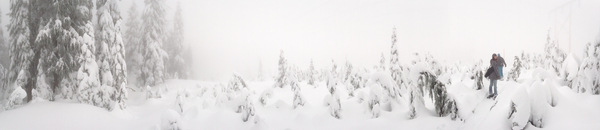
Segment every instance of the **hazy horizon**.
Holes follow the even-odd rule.
[[[181,0],[185,32],[184,43],[192,45],[194,52],[194,68],[198,80],[227,80],[234,71],[250,78],[256,76],[259,69],[259,61],[263,61],[264,71],[270,75],[277,73],[277,62],[280,50],[284,51],[289,63],[296,65],[302,69],[306,69],[312,58],[317,69],[329,67],[332,59],[339,65],[345,64],[346,60],[358,67],[371,68],[379,63],[381,53],[385,54],[386,62],[389,62],[392,28],[396,28],[401,63],[406,64],[413,59],[412,53],[430,53],[438,60],[453,63],[458,61],[469,62],[488,59],[492,53],[504,53],[508,63],[512,65],[512,57],[524,51],[528,53],[541,53],[549,33],[554,40],[557,22],[559,45],[562,49],[568,52],[568,17],[571,7],[571,29],[571,51],[580,57],[585,44],[596,41],[600,31],[600,1],[580,0],[553,12],[556,8],[572,0],[496,1],[480,1],[470,0],[466,1],[450,0],[402,1],[361,1],[353,0],[305,1],[301,0],[285,1],[266,0],[262,1],[223,1]],[[9,38],[6,25],[10,22],[9,11],[9,4],[1,4],[4,37]],[[171,29],[176,0],[168,0],[167,18],[169,22],[166,27]],[[132,0],[120,0],[121,15],[126,20]],[[144,8],[143,0],[136,0],[140,14]],[[9,0],[0,0],[0,3],[9,3]]]

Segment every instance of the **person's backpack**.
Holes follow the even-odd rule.
[[[494,69],[491,67],[489,67],[486,72],[484,76],[487,78],[488,77],[494,72]]]

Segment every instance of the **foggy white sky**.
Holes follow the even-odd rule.
[[[492,53],[505,53],[508,64],[512,65],[512,57],[523,51],[533,53],[541,53],[549,30],[554,39],[555,14],[550,11],[571,0],[534,0],[526,1],[508,0],[504,1],[456,0],[426,0],[422,1],[404,0],[387,0],[375,1],[353,0],[271,0],[247,1],[227,0],[223,1],[203,0],[179,0],[182,4],[185,28],[185,43],[191,44],[195,51],[195,70],[197,79],[212,80],[228,80],[233,70],[249,78],[257,75],[259,59],[263,62],[265,72],[274,75],[277,71],[277,62],[279,55],[279,50],[283,50],[290,63],[298,65],[302,69],[306,69],[313,58],[317,68],[329,67],[333,58],[339,66],[348,60],[356,66],[370,68],[379,63],[382,51],[389,63],[392,28],[396,26],[401,62],[406,63],[414,58],[410,54],[417,52],[423,53],[430,52],[436,59],[452,63],[459,61],[470,62],[481,59],[488,60]],[[571,35],[572,51],[581,57],[584,44],[594,41],[600,31],[600,0],[581,0],[572,4],[572,31]],[[568,51],[568,24],[563,25],[569,14],[569,5],[556,12],[559,33],[560,45],[563,50]],[[7,15],[9,11],[9,0],[0,0],[2,13],[2,24],[5,30],[5,37],[8,36],[5,25],[10,21]],[[131,4],[132,0],[121,0],[122,15],[127,19],[127,10]],[[176,0],[166,0],[169,4],[168,19],[172,19]],[[144,0],[135,0],[141,12]]]

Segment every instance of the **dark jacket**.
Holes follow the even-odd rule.
[[[502,57],[498,56],[497,59],[499,60],[497,60],[500,65],[499,67],[503,66],[506,67],[507,66],[504,59]]]
[[[500,60],[492,60],[494,59],[490,60],[490,65],[494,70],[494,71],[489,77],[489,79],[493,80],[497,80],[500,79],[499,70],[498,70],[501,65],[499,61]]]

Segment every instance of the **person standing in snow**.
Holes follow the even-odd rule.
[[[502,59],[504,58],[500,56],[500,53],[498,53],[497,55],[498,59],[497,57],[498,62],[500,65],[498,70],[500,77],[500,79],[503,79],[503,67],[506,67],[507,66],[504,59]]]
[[[495,53],[494,55],[493,53],[492,58],[490,61],[490,67],[494,70],[489,77],[490,81],[488,97],[486,98],[490,98],[494,97],[494,99],[497,95],[497,80],[501,77],[498,69],[499,69],[500,66],[501,68],[501,64],[498,59],[499,58]],[[493,88],[493,92],[492,94],[492,90]]]

